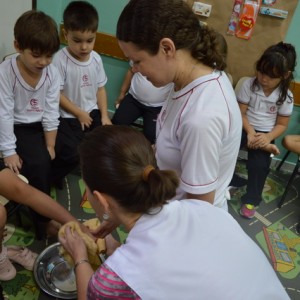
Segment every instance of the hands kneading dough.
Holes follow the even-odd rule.
[[[60,237],[65,235],[65,230],[66,226],[70,227],[72,231],[76,231],[83,239],[86,245],[88,254],[88,258],[91,265],[97,269],[101,263],[101,261],[99,257],[99,253],[106,252],[106,246],[105,239],[97,239],[96,241],[91,237],[87,234],[82,231],[79,224],[75,221],[71,221],[63,225],[60,229],[58,235]],[[83,226],[84,225],[91,229],[96,229],[100,225],[100,221],[96,218],[83,222]],[[60,253],[68,263],[72,266],[74,265],[74,261],[67,251],[62,247],[60,247]]]

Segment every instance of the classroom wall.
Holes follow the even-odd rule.
[[[25,11],[31,9],[32,5],[32,0],[1,0],[0,21],[1,26],[0,27],[0,35],[1,39],[0,44],[0,61],[2,61],[3,57],[15,51],[13,43],[14,39],[13,34],[13,30],[14,24],[17,18]]]
[[[106,86],[108,97],[108,106],[110,111],[114,111],[114,102],[118,95],[121,84],[126,71],[127,71],[128,66],[127,62],[119,60],[114,58],[108,57],[102,55],[104,65],[108,78],[108,82]],[[115,35],[115,29],[118,18],[123,8],[128,1],[126,0],[111,1],[103,0],[89,0],[89,2],[97,8],[100,16],[99,31]],[[298,65],[296,66],[295,79],[300,82],[300,38],[299,34],[300,22],[300,5],[299,2],[295,11],[286,36],[286,42],[292,43],[296,48],[298,56]],[[62,14],[65,7],[72,0],[57,0],[53,1],[45,0],[37,0],[37,9],[41,10],[52,16],[58,24],[62,22]],[[294,111],[286,134],[296,133],[300,134],[300,106],[295,106]],[[282,154],[277,159],[281,159],[285,151],[281,146],[281,139],[277,139],[276,144],[280,147]],[[296,156],[291,156],[288,161],[296,161]],[[233,2],[232,0],[222,0],[227,1]]]

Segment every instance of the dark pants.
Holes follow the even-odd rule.
[[[4,300],[3,293],[3,289],[1,285],[0,286],[0,300]]]
[[[50,193],[50,185],[51,163],[51,158],[48,151],[46,146],[43,128],[41,123],[32,123],[30,124],[19,124],[14,126],[14,132],[17,140],[16,143],[17,148],[16,149],[17,153],[23,162],[22,168],[19,172],[26,177],[31,185],[45,193],[49,195]]]
[[[77,118],[60,118],[60,124],[58,130],[55,148],[56,157],[52,163],[52,171],[51,178],[54,183],[62,179],[76,167],[77,167],[79,162],[78,147],[83,138],[85,133],[92,131],[96,127],[101,125],[101,115],[99,110],[94,110],[89,114],[93,120],[91,126],[83,131],[80,123]]]
[[[20,172],[23,175],[28,179],[30,185],[49,195],[50,195],[51,182],[50,178],[51,174],[51,158],[47,149],[45,139],[43,128],[41,122],[25,124],[18,124],[14,126],[14,132],[17,140],[16,143],[17,148],[16,149],[17,153],[23,162]],[[35,218],[34,222],[38,221],[43,222],[49,221],[49,219],[45,217],[40,215],[34,211],[32,211],[32,218]]]
[[[156,123],[157,117],[161,110],[161,106],[157,107],[152,107],[144,105],[135,99],[132,95],[128,93],[121,102],[119,107],[116,111],[111,122],[116,125],[129,125],[141,117],[143,118],[143,132],[146,138],[154,145],[156,138]]]
[[[248,149],[248,157],[246,165],[248,173],[248,177],[246,193],[242,196],[241,201],[244,204],[251,204],[255,206],[258,206],[262,200],[262,194],[265,182],[270,170],[271,159],[270,154],[271,153],[261,150]],[[241,147],[247,146],[247,135],[244,130],[242,133]]]

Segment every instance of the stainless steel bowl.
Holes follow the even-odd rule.
[[[76,278],[73,269],[59,254],[59,249],[60,243],[56,243],[51,245],[42,251],[36,259],[33,272],[36,281],[41,290],[50,295],[62,299],[76,299],[77,297]]]

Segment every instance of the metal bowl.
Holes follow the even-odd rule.
[[[72,267],[59,255],[59,250],[60,244],[59,242],[49,246],[40,253],[35,262],[33,273],[36,281],[41,290],[50,295],[62,299],[76,299],[77,297],[76,277]]]

